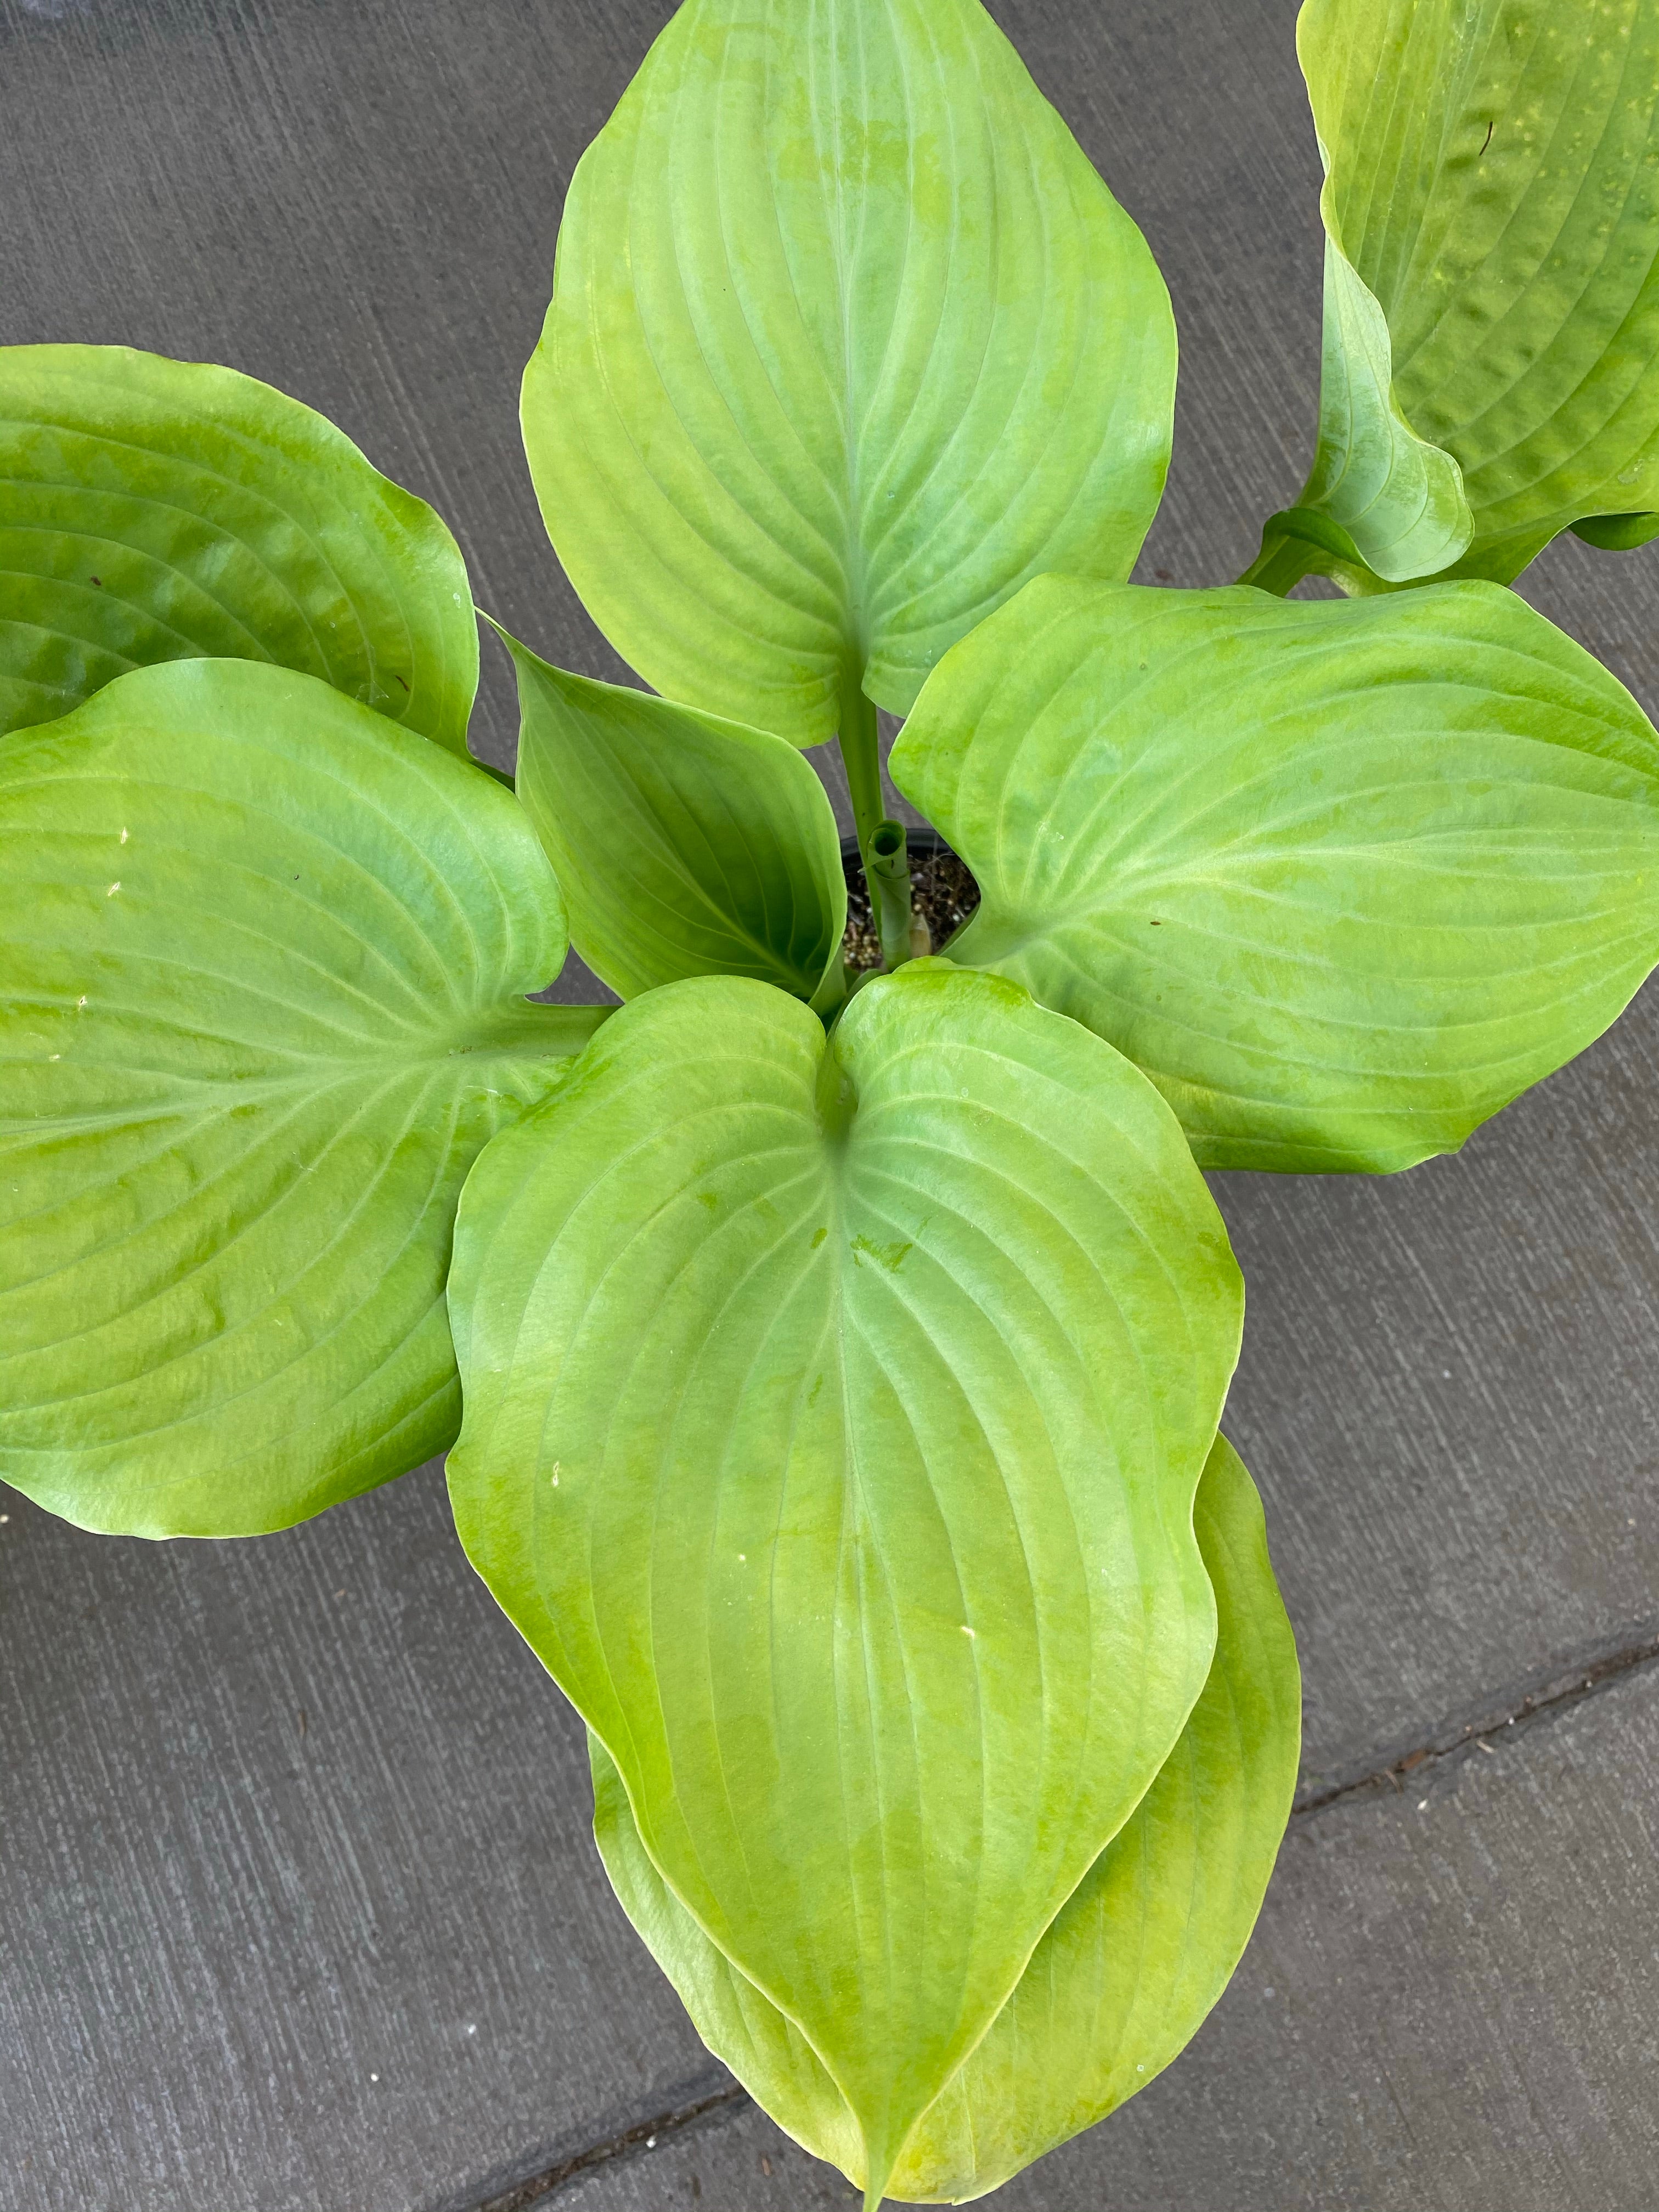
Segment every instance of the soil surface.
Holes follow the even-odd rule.
[[[927,922],[933,951],[942,951],[950,937],[971,916],[981,901],[977,884],[965,862],[929,833],[924,843],[921,833],[912,832],[909,852],[914,910]],[[848,840],[842,848],[848,889],[848,925],[843,946],[843,958],[855,970],[874,969],[883,963],[867,887],[857,854]]]

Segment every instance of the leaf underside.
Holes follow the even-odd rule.
[[[1169,457],[1176,339],[1166,291],[1146,245],[975,0],[686,0],[576,169],[560,231],[553,301],[523,389],[526,449],[552,540],[583,601],[613,644],[659,691],[809,745],[835,734],[848,687],[902,713],[942,651],[1032,575],[1048,568],[1127,575],[1160,496]]]
[[[106,684],[133,669],[198,656],[268,661],[315,677],[465,757],[465,732],[477,678],[477,637],[465,568],[451,534],[429,507],[380,476],[341,432],[302,404],[229,368],[173,361],[120,347],[46,345],[0,349],[0,732],[68,714]]]
[[[1218,1437],[1194,1499],[1195,1535],[1218,1601],[1218,1635],[1211,1672],[1183,1732],[1146,1794],[1046,1930],[1008,2002],[915,2129],[886,2191],[901,2201],[961,2203],[986,2195],[1047,2150],[1108,2116],[1178,2054],[1224,1988],[1253,1928],[1291,1808],[1300,1749],[1300,1685],[1293,1638],[1271,1572],[1259,1499],[1237,1455]],[[674,1896],[643,1849],[618,1769],[591,1732],[597,1840],[620,1900],[689,2008],[702,2038],[787,2131],[864,2186],[861,2140],[844,2100],[800,2029],[738,1971]]]
[[[1327,232],[1325,351],[1319,455],[1301,502],[1347,534],[1352,561],[1308,546],[1309,562],[1357,591],[1443,572],[1509,582],[1559,532],[1592,518],[1583,535],[1601,545],[1643,543],[1659,520],[1659,13],[1638,0],[1307,0],[1297,40],[1328,175],[1321,204]]]
[[[521,720],[516,787],[556,875],[566,905],[573,942],[587,965],[624,1000],[668,982],[706,974],[747,975],[811,1000],[840,957],[846,922],[846,883],[835,817],[823,784],[811,765],[783,739],[629,689],[593,682],[552,667],[501,632],[518,672]]]
[[[244,661],[190,661],[126,675],[70,717],[12,736],[0,750],[0,867],[7,885],[0,975],[0,1475],[87,1528],[143,1535],[248,1533],[277,1528],[415,1465],[450,1442],[460,1410],[443,1296],[455,1200],[475,1153],[504,1123],[558,1083],[598,1013],[526,1004],[560,968],[565,938],[556,888],[521,811],[488,779],[313,678]]]
[[[1251,589],[1178,593],[1042,579],[956,650],[932,680],[891,753],[892,776],[974,870],[982,903],[950,948],[953,960],[995,969],[1115,1043],[1164,1090],[1204,1166],[1388,1171],[1457,1146],[1480,1122],[1587,1045],[1617,1016],[1659,955],[1659,738],[1617,680],[1509,591],[1473,581],[1364,601],[1283,602]]]
[[[466,1416],[448,1468],[458,1528],[472,1560],[622,1771],[647,1849],[698,1923],[755,1986],[801,2024],[855,2114],[873,2181],[884,2181],[913,2125],[1004,2003],[1035,1943],[1163,1765],[1209,1671],[1214,1603],[1192,1533],[1191,1502],[1237,1347],[1240,1287],[1218,1218],[1157,1091],[1107,1047],[999,980],[921,961],[865,988],[826,1040],[807,1008],[753,981],[713,978],[648,993],[608,1023],[562,1093],[483,1155],[462,1198],[450,1295]]]

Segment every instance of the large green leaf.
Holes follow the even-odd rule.
[[[443,1295],[456,1196],[479,1146],[560,1080],[599,1014],[524,1002],[557,971],[566,945],[556,886],[520,809],[491,781],[314,679],[242,661],[194,661],[129,674],[69,717],[9,738],[0,758],[0,1475],[81,1526],[131,1534],[231,1534],[273,1529],[404,1470],[449,1443],[460,1410]]]
[[[562,1094],[482,1157],[463,1196],[450,1293],[466,1413],[449,1474],[459,1529],[474,1562],[623,1771],[646,1847],[707,1934],[808,2036],[857,2117],[877,2196],[911,2127],[1002,2005],[1043,1930],[1163,1764],[1208,1672],[1215,1617],[1190,1509],[1237,1346],[1241,1290],[1221,1225],[1169,1109],[1118,1054],[1001,981],[922,961],[860,991],[830,1036],[798,1000],[738,978],[677,983],[634,1001],[607,1025]]]
[[[1127,576],[1162,491],[1170,437],[1176,345],[1167,294],[1149,252],[977,0],[686,0],[574,173],[560,233],[553,303],[523,392],[526,447],[551,538],[579,592],[611,640],[659,691],[810,744],[835,734],[857,692],[902,713],[941,652],[1030,576],[1048,568]]]
[[[187,657],[223,657],[274,662],[316,677],[462,755],[477,677],[477,638],[465,569],[451,534],[429,507],[380,476],[343,434],[311,410],[264,385],[224,368],[181,362],[118,347],[51,345],[0,349],[0,732],[63,715],[123,672]]]
[[[1194,1532],[1217,1597],[1218,1637],[1210,1674],[1182,1735],[1147,1793],[1050,1924],[1006,2006],[913,2133],[888,2191],[902,2201],[963,2202],[984,2195],[1048,2149],[1104,2118],[1160,2071],[1184,2045],[1224,1989],[1253,1927],[1291,1808],[1300,1749],[1300,1685],[1293,1638],[1272,1573],[1259,1499],[1236,1453],[1218,1436],[1195,1497]],[[704,2039],[789,2133],[863,2183],[860,2134],[840,2093],[799,2028],[737,1971],[679,1903],[642,1848],[618,1769],[591,1734],[599,1845],[623,1906],[678,1990]]]
[[[783,739],[634,690],[587,680],[556,669],[501,632],[515,661],[522,714],[516,786],[562,885],[574,944],[590,968],[623,997],[699,974],[749,975],[810,1000],[826,984],[837,997],[847,901],[838,830],[824,787],[809,763]]]
[[[1638,544],[1659,527],[1659,13],[1648,0],[1306,0],[1297,40],[1328,176],[1321,202],[1327,236],[1324,356],[1318,458],[1297,511],[1268,525],[1261,580],[1283,586],[1304,569],[1323,569],[1355,591],[1444,571],[1509,581],[1562,530],[1595,517],[1583,534],[1599,544]],[[1346,558],[1304,526],[1310,514],[1346,535]]]
[[[1659,957],[1659,737],[1620,684],[1510,592],[1474,581],[1358,602],[1285,603],[1247,589],[1182,593],[1042,579],[955,650],[930,682],[891,756],[898,787],[936,822],[978,878],[983,903],[949,949],[952,957],[997,969],[1112,1041],[1159,1084],[1206,1166],[1389,1170],[1457,1146],[1477,1124],[1601,1034]]]

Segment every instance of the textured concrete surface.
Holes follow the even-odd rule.
[[[1640,1657],[1659,1632],[1659,998],[1650,990],[1608,1038],[1448,1159],[1384,1182],[1224,1177],[1218,1186],[1249,1284],[1250,1327],[1228,1425],[1259,1480],[1307,1674],[1309,1799],[1400,1760],[1415,1764],[1298,1820],[1244,1971],[1190,2053],[1123,2113],[997,2200],[1048,2211],[1226,2212],[1257,2205],[1644,2212],[1653,2172],[1659,1680]],[[0,1931],[1,2212],[471,2212],[542,2178],[550,2206],[800,2206],[848,2199],[730,2091],[620,1918],[592,1854],[579,1733],[459,1554],[434,1469],[284,1535],[247,1545],[148,1546],[89,1538],[0,1498],[0,1851],[8,1898]],[[516,380],[539,326],[568,173],[668,10],[648,0],[0,0],[0,339],[114,339],[234,363],[319,406],[457,527],[483,604],[550,656],[599,675],[619,671],[559,578],[516,443]],[[1320,301],[1316,152],[1292,56],[1291,0],[1022,0],[996,10],[1154,246],[1174,295],[1183,356],[1176,466],[1140,574],[1189,585],[1228,580],[1251,557],[1259,519],[1297,489],[1312,434]],[[1599,556],[1570,541],[1537,564],[1528,595],[1659,708],[1659,551]],[[479,726],[486,752],[511,756],[511,687],[492,652]]]

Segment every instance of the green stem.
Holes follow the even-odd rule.
[[[839,742],[846,772],[860,854],[865,854],[884,816],[879,763],[878,709],[862,691],[859,671],[849,665],[842,675]]]
[[[1238,584],[1252,586],[1283,598],[1310,571],[1318,550],[1297,535],[1273,530],[1271,525],[1264,535],[1261,549],[1255,561],[1237,578]]]
[[[911,957],[912,896],[906,828],[901,822],[884,819],[877,826],[863,848],[866,873],[871,890],[885,968],[892,971]]]

